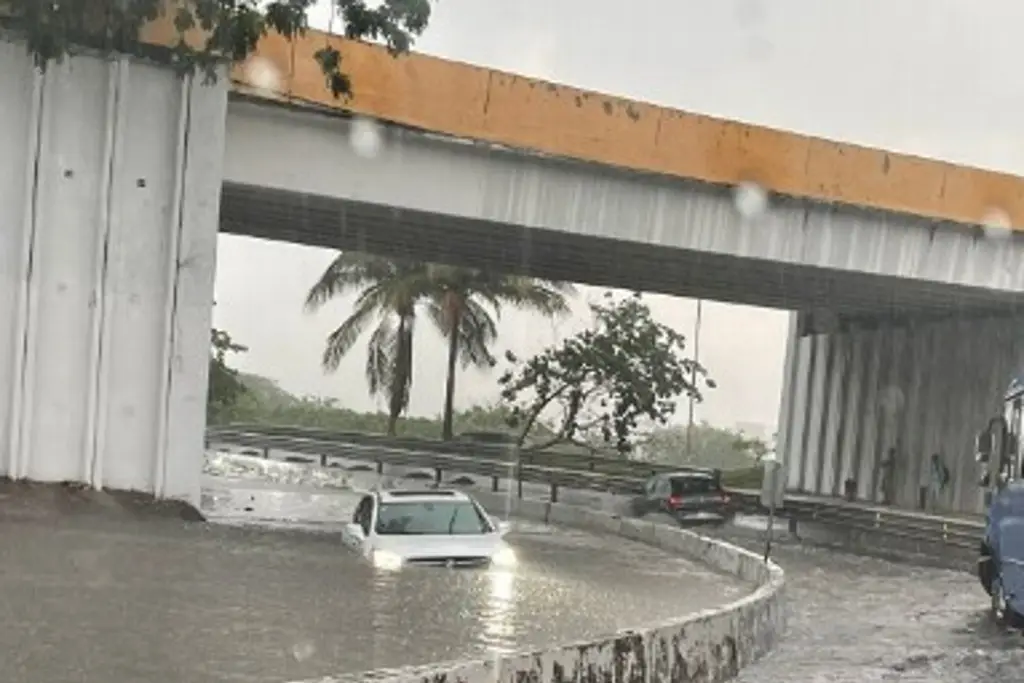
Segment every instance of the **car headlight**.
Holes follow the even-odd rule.
[[[515,553],[510,547],[503,547],[494,554],[491,559],[492,565],[499,567],[509,567],[515,565],[517,560]]]
[[[372,554],[372,562],[375,568],[386,570],[396,570],[401,568],[403,564],[403,558],[395,553],[384,550],[374,550]]]

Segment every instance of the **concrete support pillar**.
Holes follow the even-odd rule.
[[[20,44],[0,43],[0,209],[0,475],[44,481],[69,481],[196,501],[202,460],[211,315],[228,84],[203,86],[200,79],[179,79],[169,70],[139,62],[77,56],[40,74]]]
[[[779,450],[788,491],[827,496],[843,496],[846,480],[855,480],[858,500],[879,503],[887,496],[882,482],[889,476],[891,501],[902,508],[919,508],[924,490],[926,508],[942,511],[979,512],[983,503],[976,482],[979,473],[973,459],[973,436],[994,415],[1002,411],[1002,397],[1015,370],[1024,362],[1024,322],[1008,317],[973,318],[953,317],[949,320],[885,325],[881,327],[800,336],[801,326],[795,323],[791,330],[780,418]],[[950,473],[949,483],[941,489],[932,488],[932,455],[937,455]]]

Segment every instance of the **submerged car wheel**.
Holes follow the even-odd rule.
[[[993,616],[998,623],[1003,626],[1016,629],[1021,628],[1024,618],[1018,613],[1014,609],[1010,604],[1004,591],[1001,580],[995,578],[991,585],[991,608]]]
[[[991,596],[993,592],[994,564],[990,548],[983,542],[981,545],[977,568],[978,576],[983,589]]]

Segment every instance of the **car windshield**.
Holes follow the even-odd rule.
[[[697,476],[679,477],[671,479],[672,495],[677,496],[681,496],[712,493],[716,491],[715,481],[711,477]]]
[[[472,535],[490,533],[494,529],[489,521],[471,501],[432,501],[408,501],[384,503],[380,505],[375,529],[377,534],[384,535]]]

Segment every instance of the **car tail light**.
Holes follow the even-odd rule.
[[[673,508],[681,506],[683,501],[681,496],[675,495],[671,495],[668,500],[668,505]]]

